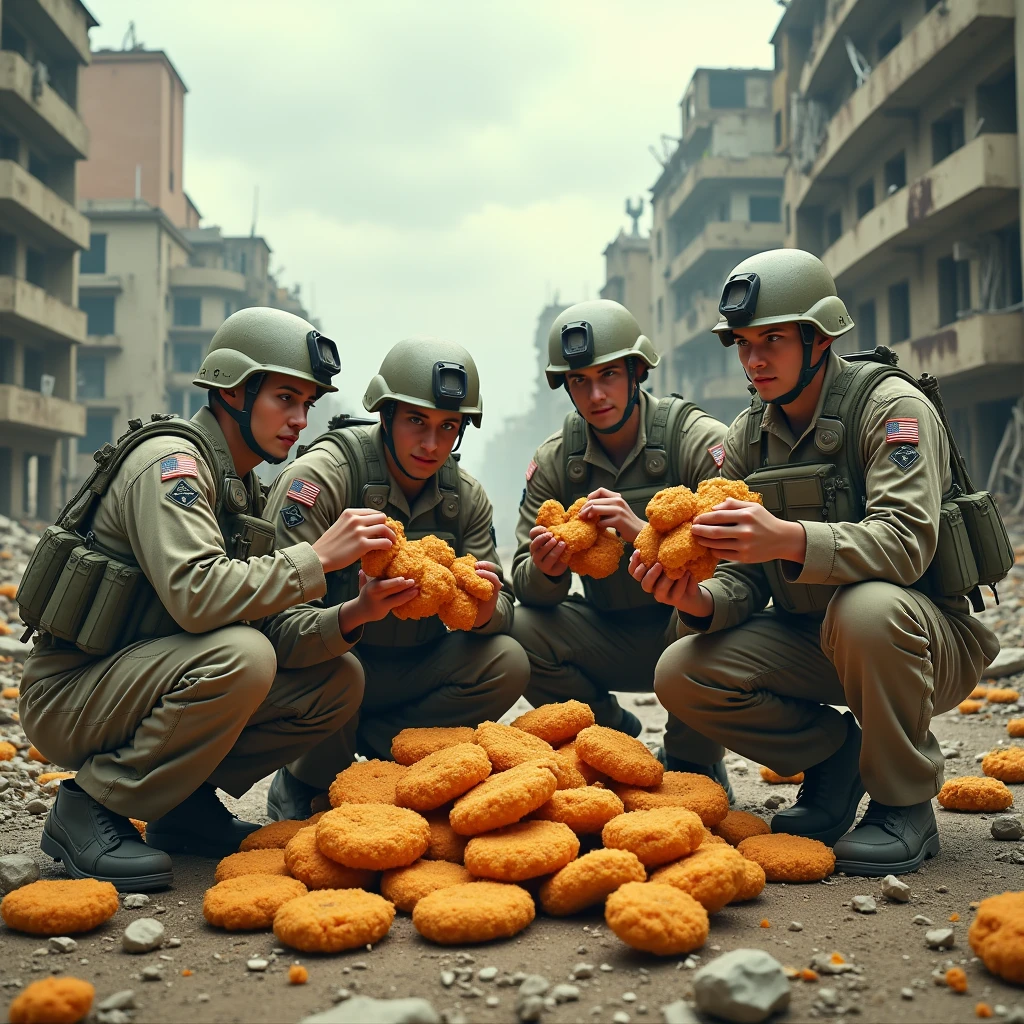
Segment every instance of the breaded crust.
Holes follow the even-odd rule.
[[[663,884],[669,884],[689,894],[703,906],[709,914],[716,913],[729,903],[735,900],[742,889],[745,879],[745,866],[748,861],[730,846],[723,844],[714,844],[697,849],[693,854],[659,869],[652,874],[651,881]]]
[[[989,703],[994,703],[1007,704],[1016,703],[1020,698],[1020,694],[1017,690],[1010,688],[1002,688],[994,687],[989,689],[986,698]]]
[[[580,576],[586,576],[596,579],[603,579],[614,574],[617,570],[624,554],[624,541],[616,533],[609,529],[600,529],[592,546],[572,554],[568,561],[570,570]]]
[[[369,760],[352,764],[337,775],[329,790],[329,797],[332,807],[338,807],[344,804],[395,804],[397,783],[409,770],[403,765],[381,760]]]
[[[443,807],[425,814],[430,832],[430,841],[427,851],[423,854],[424,859],[444,861],[459,864],[463,864],[465,848],[469,837],[458,834],[452,827],[449,818],[451,808]]]
[[[607,823],[625,811],[621,799],[612,791],[596,786],[555,791],[550,800],[532,813],[531,818],[564,823],[578,835],[600,832]]]
[[[767,881],[764,869],[755,862],[744,858],[744,876],[740,889],[734,898],[733,903],[745,902],[756,898],[763,890]]]
[[[0,914],[10,929],[37,935],[60,936],[89,931],[111,918],[119,908],[117,891],[111,883],[87,878],[80,879],[39,880],[9,892],[0,903]]]
[[[539,893],[540,901],[546,912],[554,916],[565,916],[579,912],[606,899],[608,895],[627,882],[642,882],[646,880],[646,872],[636,855],[627,850],[599,849],[591,852],[571,862],[542,884]]]
[[[450,886],[472,882],[475,877],[462,865],[440,860],[420,860],[411,865],[384,872],[381,881],[381,894],[399,910],[410,914],[419,900],[433,892]]]
[[[794,775],[788,776],[781,775],[763,765],[760,769],[760,776],[763,782],[775,785],[780,784],[801,784],[804,780],[804,773],[800,772]]]
[[[1024,782],[1024,748],[1012,745],[1005,748],[996,749],[987,754],[982,761],[982,770],[984,774],[1005,783],[1018,784]]]
[[[94,986],[88,982],[74,977],[57,977],[52,975],[31,983],[11,1002],[8,1012],[10,1024],[76,1024],[89,1014],[95,994]]]
[[[291,839],[283,852],[285,864],[289,873],[304,883],[309,890],[338,889],[373,889],[378,875],[373,871],[346,867],[330,859],[320,852],[316,840],[316,826],[311,826],[301,830]]]
[[[835,857],[832,849],[819,841],[800,836],[779,833],[779,834],[752,836],[742,841],[737,848],[741,855],[759,864],[764,870],[768,882],[808,882],[819,881],[831,875],[835,867]]]
[[[475,732],[474,741],[486,751],[495,772],[502,772],[530,760],[550,754],[553,748],[549,743],[529,733],[514,727],[488,721],[480,724]]]
[[[482,881],[448,887],[434,892],[420,899],[412,913],[413,926],[426,938],[439,944],[454,945],[482,942],[513,936],[529,925],[535,917],[534,902],[529,893],[519,886],[495,882]]]
[[[695,899],[672,886],[654,883],[628,882],[608,896],[605,906],[605,920],[609,927],[623,942],[632,947],[662,956],[675,955],[689,952],[703,945],[708,936],[709,924],[707,912]]]
[[[468,727],[433,727],[431,728],[407,728],[400,731],[392,741],[391,752],[392,756],[399,765],[411,766],[431,753],[458,744],[474,742],[475,729]]]
[[[326,889],[291,900],[279,909],[273,920],[274,935],[282,943],[305,952],[333,953],[378,942],[387,934],[395,916],[395,908],[388,900],[360,889]]]
[[[1009,735],[1014,738],[1019,738],[1024,737],[1024,718],[1012,718],[1007,723],[1007,731]]]
[[[477,559],[472,555],[465,555],[455,559],[450,566],[460,590],[478,601],[488,601],[493,595],[493,583],[478,575],[476,567]]]
[[[700,818],[694,812],[678,807],[663,807],[655,809],[625,813],[610,820],[602,829],[602,839],[605,847],[631,850],[646,867],[664,864],[690,854],[700,846],[704,835],[704,829]]]
[[[239,852],[243,852],[262,849],[284,849],[292,837],[301,829],[309,825],[308,820],[285,819],[273,822],[249,834],[241,843],[239,847]]]
[[[475,743],[464,743],[438,750],[415,763],[398,782],[396,788],[396,804],[419,811],[433,810],[467,792],[491,774],[491,763],[484,749]]]
[[[621,798],[627,811],[651,809],[656,807],[677,806],[691,810],[698,815],[707,827],[712,828],[724,819],[729,809],[728,797],[723,787],[714,780],[698,773],[673,772],[665,772],[661,784],[647,789],[613,783],[611,787]]]
[[[454,830],[461,835],[472,836],[514,823],[549,800],[558,787],[553,768],[537,762],[523,764],[491,776],[457,801],[451,811],[449,820]]]
[[[296,879],[274,875],[242,875],[218,883],[206,891],[203,903],[203,915],[210,925],[228,930],[262,930],[271,928],[276,913],[285,903],[307,893],[306,886]]]
[[[286,866],[284,850],[278,849],[258,849],[228,855],[219,862],[215,870],[215,881],[220,882],[226,879],[248,874],[263,874],[289,876],[290,872]]]
[[[590,705],[574,700],[564,702],[547,704],[532,710],[517,718],[513,723],[513,727],[534,735],[552,746],[560,746],[574,739],[581,730],[594,724],[594,715]]]
[[[612,782],[609,777],[584,761],[580,758],[575,746],[575,740],[557,748],[556,752],[582,776],[587,785],[593,785],[597,783],[606,784]]]
[[[958,704],[958,710],[960,714],[965,715],[978,714],[985,705],[985,700],[966,699]]]
[[[771,829],[767,822],[758,816],[747,812],[730,810],[722,820],[711,830],[715,836],[722,838],[732,846],[736,846],[744,839],[754,835],[770,834]]]
[[[476,877],[508,882],[517,882],[558,871],[578,856],[580,844],[578,837],[566,824],[550,821],[522,821],[471,839],[465,850],[465,867]]]
[[[424,818],[412,810],[384,804],[345,804],[326,813],[316,826],[316,841],[321,854],[347,867],[376,871],[408,865],[416,860],[426,851],[430,839],[429,826]]]
[[[366,576],[376,578],[384,576],[389,564],[405,542],[405,531],[402,523],[390,517],[386,517],[386,524],[394,533],[396,538],[389,548],[379,551],[370,551],[361,558],[361,567]]]
[[[994,778],[982,778],[963,776],[947,780],[944,784],[937,797],[939,804],[947,810],[970,812],[987,812],[1004,810],[1013,805],[1013,795],[1004,783]]]
[[[575,744],[576,751],[580,758],[616,781],[636,786],[656,786],[662,782],[664,768],[643,743],[617,730],[595,725],[582,730],[576,737]]]
[[[969,940],[974,953],[981,958],[989,972],[1009,982],[1024,986],[1024,892],[1008,892],[985,899],[979,904],[975,918],[970,927]]]
[[[469,631],[474,628],[479,611],[479,601],[469,594],[461,590],[457,589],[449,601],[438,608],[437,614],[441,621],[449,630],[458,631]]]

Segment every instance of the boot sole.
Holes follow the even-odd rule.
[[[938,834],[933,832],[924,843],[921,851],[917,856],[906,861],[881,864],[871,862],[851,860],[837,860],[834,870],[851,876],[868,877],[882,877],[889,874],[899,875],[914,872],[927,859],[937,856],[940,851],[940,843]]]
[[[118,891],[131,893],[163,890],[172,887],[173,874],[169,872],[128,877],[126,878],[106,876],[92,872],[83,871],[76,866],[72,857],[60,842],[44,831],[40,840],[40,846],[43,852],[54,860],[62,863],[66,874],[75,879],[91,878],[113,884]]]
[[[146,844],[169,854],[186,854],[211,859],[220,859],[238,850],[238,845],[229,848],[224,844],[216,844],[202,837],[186,836],[176,833],[167,833],[153,832],[147,828]]]
[[[846,811],[841,821],[830,829],[821,832],[813,833],[779,830],[775,829],[775,823],[781,815],[774,815],[771,822],[771,828],[774,835],[781,831],[785,834],[798,835],[821,842],[831,847],[850,831],[856,819],[858,806],[866,791],[861,787],[859,792],[847,807]]]

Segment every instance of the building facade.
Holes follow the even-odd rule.
[[[630,235],[620,229],[619,235],[603,251],[606,263],[606,281],[600,292],[601,298],[613,300],[625,306],[635,317],[643,333],[651,338],[651,258],[649,238],[637,232]]]
[[[85,338],[85,316],[77,307],[77,252],[88,245],[88,222],[77,210],[77,165],[87,155],[89,135],[79,109],[79,76],[90,57],[88,30],[97,23],[78,0],[22,0],[0,4],[0,515],[46,519],[54,515],[67,496],[73,439],[85,433],[85,409],[75,403],[76,351]]]

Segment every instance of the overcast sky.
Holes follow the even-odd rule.
[[[679,135],[679,100],[696,66],[772,66],[769,38],[783,11],[776,0],[654,0],[640,3],[527,2],[513,3],[315,0],[187,0],[141,4],[134,0],[85,0],[101,26],[91,32],[93,48],[120,47],[130,19],[142,44],[166,51],[186,83],[185,188],[209,223],[235,234],[249,232],[255,185],[259,187],[258,231],[267,238],[286,283],[300,282],[326,332],[339,342],[343,364],[342,399],[353,410],[388,346],[405,336],[431,334],[450,338],[469,347],[481,369],[485,399],[484,435],[524,405],[537,385],[530,348],[539,310],[557,289],[564,300],[596,296],[604,280],[603,248],[629,220],[622,211],[626,196],[647,196],[659,169],[647,148],[663,133]],[[484,439],[468,437],[464,462],[472,471]]]

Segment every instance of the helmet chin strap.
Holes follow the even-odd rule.
[[[599,428],[588,422],[590,429],[599,434],[607,435],[616,433],[626,424],[639,400],[640,388],[640,381],[635,379],[634,370],[635,362],[633,357],[627,357],[627,370],[630,382],[633,386],[632,394],[619,421],[611,427],[605,428]],[[574,407],[580,411],[573,398],[566,379],[563,375],[563,385]]]
[[[429,474],[425,477],[418,476],[407,469],[399,458],[394,443],[391,430],[396,404],[392,401],[387,404],[382,416],[382,430],[383,440],[386,447],[396,465],[405,476],[411,479],[421,481],[429,480],[434,474]],[[469,418],[463,415],[457,441],[452,450],[452,454],[458,451],[469,423]]]
[[[775,398],[765,400],[767,404],[783,406],[793,403],[812,381],[827,360],[830,346],[826,348],[822,356],[816,364],[812,365],[813,346],[817,333],[813,325],[805,323],[798,323],[803,345],[802,362],[801,372],[794,387],[784,394]]]
[[[242,410],[238,410],[225,401],[219,388],[213,391],[214,398],[238,425],[241,436],[247,447],[264,461],[271,464],[279,464],[285,461],[285,457],[278,457],[268,452],[258,444],[252,431],[251,422],[252,409],[265,376],[262,372],[253,375],[246,381],[244,393],[244,405]]]

